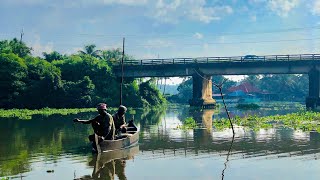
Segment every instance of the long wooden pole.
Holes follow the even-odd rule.
[[[124,61],[124,50],[125,42],[125,38],[123,38],[123,49],[122,47],[123,51],[122,53],[121,68],[122,73],[121,71],[121,76],[120,91],[120,105],[122,105],[122,97],[123,99],[122,95],[123,89],[122,87],[124,78],[124,65],[123,67]]]

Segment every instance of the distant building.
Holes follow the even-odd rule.
[[[230,87],[228,90],[228,92],[232,92],[231,93],[236,91],[240,91],[241,93],[241,91],[246,94],[248,94],[261,93],[262,91],[248,82],[245,82],[237,86]]]
[[[239,98],[239,102],[257,102],[261,100],[269,101],[272,100],[278,100],[279,98],[280,97],[276,94],[273,94],[266,91],[263,91],[258,88],[254,86],[250,83],[249,82],[245,82],[236,86],[230,87],[228,90],[228,92],[227,97],[230,98],[234,99],[235,98]]]

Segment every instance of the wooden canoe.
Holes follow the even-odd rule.
[[[123,138],[114,140],[104,140],[103,142],[99,143],[98,151],[98,153],[100,149],[100,152],[106,152],[118,150],[126,149],[131,147],[137,144],[139,139],[139,131],[127,131],[129,132],[125,133],[122,134]]]

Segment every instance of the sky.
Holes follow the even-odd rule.
[[[41,56],[43,52],[50,52],[54,50],[64,54],[73,54],[88,44],[96,44],[98,49],[122,48],[122,38],[125,37],[125,53],[136,59],[156,58],[234,56],[253,54],[258,55],[287,54],[314,53],[320,53],[320,0],[170,0],[47,0],[0,0],[0,40],[9,39],[16,37],[20,38],[21,29],[24,33],[23,39],[29,46],[33,47],[33,55]]]

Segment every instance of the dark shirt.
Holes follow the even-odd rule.
[[[98,136],[102,136],[106,138],[104,139],[108,139],[110,140],[114,138],[115,128],[114,129],[114,124],[112,116],[108,113],[104,114],[106,115],[99,115],[94,118],[92,122],[92,126],[94,130],[94,131]]]
[[[120,129],[121,125],[122,125],[126,124],[125,117],[126,116],[119,117],[118,113],[114,113],[116,114],[113,114],[112,118],[113,116],[113,118],[116,130]]]

